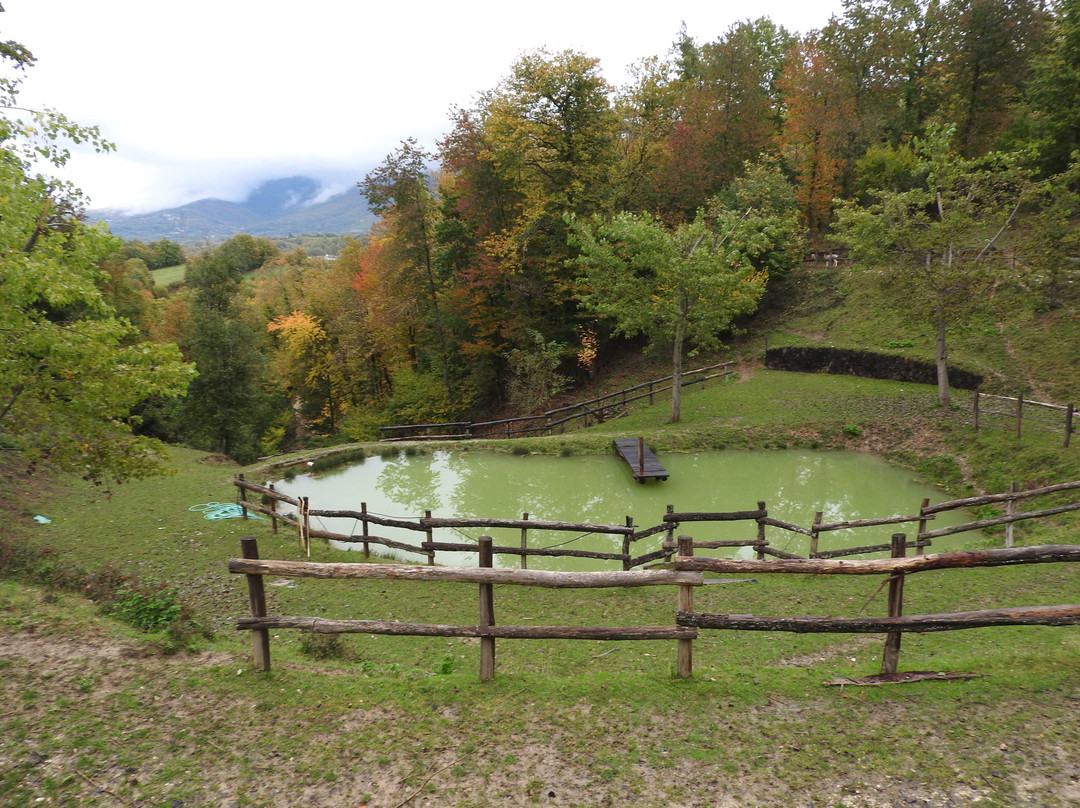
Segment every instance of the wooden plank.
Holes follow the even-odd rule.
[[[268,616],[237,619],[237,630],[259,630],[293,628],[308,632],[332,634],[345,633],[360,633],[405,636],[486,637],[501,639],[581,639],[604,640],[644,640],[693,639],[699,635],[695,627],[667,626],[515,626],[504,625],[484,626],[466,626],[406,623],[393,621],[355,620],[341,620],[313,617]]]
[[[1080,545],[1040,545],[1017,548],[961,551],[923,555],[901,559],[836,560],[814,559],[750,560],[676,556],[675,565],[676,570],[694,570],[703,572],[763,574],[768,572],[803,574],[845,574],[849,575],[909,573],[935,569],[985,567],[1018,564],[1056,562],[1080,562]]]
[[[617,438],[612,441],[617,452],[629,466],[633,475],[638,482],[643,482],[648,479],[666,480],[670,475],[649,447],[645,446],[636,438]]]
[[[999,626],[1032,625],[1066,626],[1080,624],[1080,603],[1054,606],[1018,607],[963,612],[878,618],[868,617],[844,618],[825,616],[766,617],[749,614],[715,614],[692,612],[678,612],[676,618],[677,625],[709,629],[765,631],[779,631],[797,633],[892,633],[905,632],[916,633]]]
[[[334,562],[313,562],[278,560],[249,560],[234,558],[229,560],[229,571],[236,574],[272,575],[287,577],[381,579],[505,584],[551,588],[593,588],[671,585],[701,585],[702,575],[696,572],[683,573],[671,570],[568,572],[495,568],[489,569],[471,568],[435,567],[404,564],[381,564]]]

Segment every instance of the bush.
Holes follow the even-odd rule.
[[[140,585],[128,583],[115,591],[112,599],[104,605],[105,613],[142,631],[149,633],[162,630],[179,619],[184,609],[178,601],[178,590],[157,582],[150,582]]]
[[[352,656],[352,652],[343,641],[340,635],[334,634],[325,634],[304,632],[300,636],[300,651],[307,657],[318,660],[349,660]]]

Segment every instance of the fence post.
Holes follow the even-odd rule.
[[[238,487],[239,497],[242,514],[242,519],[247,520],[248,518],[248,513],[246,505],[246,489],[242,487]],[[238,479],[242,482],[246,480],[243,474],[239,474]]]
[[[303,503],[305,503],[306,497],[300,497],[300,503],[296,510],[296,537],[300,544],[300,550],[303,550]]]
[[[521,530],[520,545],[523,551],[527,549],[527,540],[528,528],[523,526]],[[523,552],[520,558],[520,569],[528,569],[527,555]],[[523,520],[529,520],[529,512],[523,512]]]
[[[273,533],[277,535],[278,531],[277,504],[278,500],[275,496],[270,496],[270,515]],[[268,486],[271,492],[275,493],[274,484],[269,482]]]
[[[886,637],[881,668],[881,674],[895,674],[897,671],[902,634],[901,632],[888,632]],[[900,573],[893,573],[889,580],[888,607],[888,617],[902,617],[902,606],[904,575]],[[899,533],[892,536],[891,551],[891,558],[903,558],[906,554],[906,534]]]
[[[767,542],[765,532],[764,516],[757,519],[757,538],[758,544],[756,548],[757,552],[756,556],[759,561],[764,560],[765,554],[763,549]],[[767,513],[766,508],[766,502],[762,501],[758,501],[758,510]]]
[[[1065,433],[1063,446],[1068,449],[1070,442],[1070,437],[1073,430],[1073,418],[1075,409],[1073,404],[1069,404],[1066,409],[1065,422]]]
[[[254,665],[258,671],[269,671],[270,665],[269,630],[265,628],[252,630]],[[252,616],[257,618],[266,616],[265,594],[262,575],[256,574],[246,574],[248,584],[249,600]],[[256,537],[242,537],[241,542],[241,554],[244,559],[253,560],[258,560],[259,556]]]
[[[648,390],[649,404],[650,406],[654,404],[653,389],[653,383],[651,380],[648,384]]]
[[[676,522],[668,522],[665,541],[669,544],[674,544],[674,535],[676,527]],[[674,513],[674,506],[670,503],[666,508],[666,513],[670,514]],[[670,562],[672,553],[668,552],[665,556],[665,561]]]
[[[426,540],[429,545],[433,542],[433,529],[429,524],[426,528]],[[428,566],[434,566],[434,558],[435,554],[434,551],[429,549],[427,552],[428,562]],[[432,516],[431,510],[425,510],[425,518],[430,520]]]
[[[632,534],[628,533],[623,536],[622,544],[623,562],[623,571],[631,569],[630,563],[631,559],[630,552],[633,539]],[[625,524],[627,528],[633,530],[633,518],[628,515],[625,518]]]
[[[929,498],[924,498],[920,507],[920,514],[921,518],[918,524],[918,529],[916,537],[917,542],[922,539],[923,534],[925,533],[928,520],[925,517],[925,509],[929,507],[930,503]],[[916,546],[916,555],[922,555],[925,549],[921,546]]]
[[[1022,392],[1017,398],[1016,423],[1016,437],[1018,438],[1021,436],[1022,426],[1023,398]]]
[[[1005,547],[1009,548],[1013,547],[1013,532],[1014,522],[1008,522],[1005,526]],[[1015,515],[1017,504],[1016,499],[1011,498],[1007,501],[1006,514],[1010,516]],[[1019,490],[1019,484],[1015,482],[1011,482],[1009,492],[1015,495]]]
[[[307,557],[311,557],[311,540],[310,533],[311,529],[310,512],[310,502],[308,497],[302,497],[303,504],[304,520],[303,532],[304,536],[304,545]]]
[[[974,431],[978,433],[979,429],[980,403],[980,392],[976,390],[974,396],[973,413]]]
[[[367,540],[369,533],[369,527],[367,519],[367,502],[361,502],[361,515],[362,535],[364,539],[363,546],[365,560],[370,558],[370,546]]]
[[[480,681],[493,681],[495,673],[495,638],[490,636],[482,636],[480,642],[481,647],[480,676]],[[479,587],[479,627],[494,627],[493,585],[489,583],[481,583]],[[479,539],[479,567],[484,568],[491,568],[493,564],[492,537],[482,536]]]
[[[678,645],[676,674],[678,678],[685,679],[692,678],[693,658],[692,654],[693,648],[692,639],[678,639]],[[679,612],[693,612],[693,586],[680,584],[678,588],[677,607]],[[694,553],[692,536],[680,536],[678,540],[678,555],[691,557]]]
[[[815,558],[818,551],[819,536],[818,527],[821,523],[823,518],[823,512],[818,511],[815,515],[814,522],[811,529],[809,558]]]

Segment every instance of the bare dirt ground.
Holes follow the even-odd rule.
[[[812,700],[805,703],[772,701],[762,707],[716,716],[717,728],[730,740],[733,756],[697,760],[684,756],[657,764],[635,763],[632,778],[606,779],[596,763],[579,755],[580,739],[569,737],[557,716],[531,713],[527,701],[514,727],[477,741],[471,731],[468,705],[440,707],[438,743],[410,736],[410,717],[387,707],[354,705],[329,711],[324,729],[305,724],[306,747],[277,754],[267,735],[288,730],[293,715],[262,716],[258,698],[222,698],[175,684],[199,668],[235,666],[240,673],[249,663],[243,656],[218,653],[173,657],[148,656],[138,644],[114,640],[91,628],[73,635],[61,626],[14,630],[9,620],[0,629],[0,663],[3,667],[4,724],[16,727],[0,743],[0,778],[23,780],[12,793],[26,798],[7,805],[130,806],[242,806],[349,808],[404,808],[408,806],[668,806],[675,808],[758,808],[765,806],[872,808],[965,808],[972,805],[1080,806],[1080,745],[1075,731],[1075,713],[1011,743],[962,734],[964,723],[979,724],[979,711],[1012,710],[1013,706],[984,705],[917,730],[919,744],[940,751],[944,767],[960,753],[986,758],[978,778],[957,765],[955,782],[947,787],[930,785],[917,769],[883,769],[844,757],[865,754],[865,750],[821,749],[821,758],[835,763],[835,771],[808,772],[795,780],[774,778],[771,766],[801,751],[798,730],[760,766],[734,765],[745,739],[779,725],[807,728],[808,744],[819,744],[809,729],[827,717]],[[903,694],[871,707],[854,693],[850,704],[869,727],[898,727],[910,718]],[[385,743],[377,750],[357,749],[353,758],[336,760],[334,777],[311,777],[321,764],[324,746],[340,749],[343,737],[370,738],[373,730]],[[600,757],[627,729],[598,714],[591,739]],[[643,748],[668,732],[666,716],[656,716],[655,723],[634,726],[634,743]],[[136,716],[93,716],[96,710],[134,693]],[[1079,692],[1067,694],[1044,712],[1080,706]],[[823,659],[792,657],[781,664],[816,665]],[[94,720],[105,721],[107,739],[93,736]],[[589,716],[594,705],[580,703],[566,709]],[[55,718],[67,703],[72,717],[66,723]],[[831,653],[844,654],[857,650],[849,644],[836,646]],[[186,783],[182,791],[172,791],[173,781]],[[84,741],[73,747],[72,737],[83,733]]]

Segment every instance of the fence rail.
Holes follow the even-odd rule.
[[[241,540],[242,558],[229,559],[229,572],[247,576],[251,616],[237,619],[237,630],[251,630],[256,669],[270,670],[270,629],[290,629],[327,634],[355,633],[414,636],[467,637],[480,638],[480,680],[495,678],[495,639],[668,640],[677,641],[676,676],[689,679],[693,672],[693,640],[699,636],[699,629],[807,632],[886,633],[881,674],[896,675],[902,633],[953,630],[978,627],[1028,625],[1080,625],[1080,604],[1004,608],[902,617],[902,595],[905,575],[924,570],[1003,566],[1021,563],[1080,562],[1080,545],[1054,545],[998,550],[966,551],[905,558],[905,534],[893,534],[891,559],[842,562],[822,559],[778,560],[774,561],[694,558],[694,548],[706,544],[681,535],[673,569],[647,571],[553,572],[492,568],[492,538],[482,536],[478,568],[436,568],[412,565],[323,563],[259,559],[256,538],[247,537]],[[311,578],[469,583],[479,585],[479,619],[477,625],[448,625],[378,620],[337,619],[308,616],[274,616],[266,614],[264,575]],[[801,616],[766,617],[743,614],[713,614],[693,611],[693,590],[704,583],[705,571],[754,574],[789,573],[888,575],[889,590],[887,617],[823,617]],[[496,625],[494,618],[494,584],[578,589],[636,586],[677,586],[674,626],[524,626]]]
[[[272,485],[265,486],[249,482],[240,474],[234,481],[244,517],[250,511],[270,516],[273,530],[277,533],[279,521],[296,529],[301,547],[310,555],[310,539],[314,537],[362,546],[367,559],[372,544],[424,556],[429,565],[434,565],[437,551],[480,552],[477,544],[435,541],[435,530],[469,528],[521,530],[519,546],[499,545],[492,547],[494,554],[516,556],[524,569],[530,557],[574,557],[619,562],[626,571],[674,555],[676,530],[683,524],[754,522],[754,537],[697,542],[699,549],[743,546],[752,548],[757,557],[824,559],[889,551],[891,544],[877,544],[822,551],[817,549],[820,533],[918,522],[916,534],[908,546],[920,553],[936,538],[1005,525],[1005,547],[1013,546],[1012,526],[1019,521],[1039,519],[1080,510],[1080,500],[1027,511],[1017,511],[1020,502],[1028,499],[1080,490],[1080,480],[1020,491],[1015,484],[1009,492],[962,498],[932,505],[925,498],[916,514],[824,522],[819,511],[812,525],[804,527],[769,517],[765,501],[758,501],[756,509],[727,512],[676,512],[670,504],[657,525],[637,529],[632,516],[626,516],[624,525],[611,525],[530,519],[527,513],[520,519],[471,517],[467,518],[433,517],[431,511],[416,519],[391,518],[370,512],[364,502],[359,510],[312,508],[307,497],[297,498],[276,491]],[[538,530],[621,536],[621,552],[602,552],[564,547],[539,548],[528,546],[529,532]],[[1007,513],[935,529],[927,527],[940,513],[983,506],[1005,504]],[[805,557],[769,545],[766,527],[810,538]],[[360,524],[361,534],[345,534],[312,528],[311,518],[351,518]],[[377,535],[370,526],[396,528],[424,534],[424,540],[413,544]],[[664,537],[656,546],[635,556],[632,552],[636,543],[660,534]],[[296,508],[294,515],[278,509],[281,502]],[[259,494],[261,502],[248,501],[247,493]]]
[[[1024,422],[1030,422],[1041,426],[1040,428],[1063,433],[1063,447],[1069,447],[1071,435],[1076,431],[1074,424],[1075,406],[1071,404],[1062,406],[1025,399],[1021,396],[1017,397],[983,394],[976,391],[973,400],[973,426],[977,432],[980,428],[981,418],[987,415],[1008,417],[1014,419],[1016,436],[1020,438]],[[1029,414],[1030,408],[1035,408],[1037,412],[1049,412],[1057,415],[1053,418],[1041,417]],[[995,405],[1007,409],[994,409]]]
[[[623,408],[628,404],[647,398],[652,405],[656,395],[674,388],[673,375],[643,383],[611,393],[535,415],[477,422],[453,422],[426,424],[408,424],[379,427],[383,441],[419,440],[453,440],[480,437],[509,437],[539,433],[551,434],[554,430],[580,418],[588,428],[590,416],[599,423],[610,418],[616,407]],[[732,375],[736,363],[728,361],[682,373],[681,388],[697,384],[704,385],[706,381]]]

